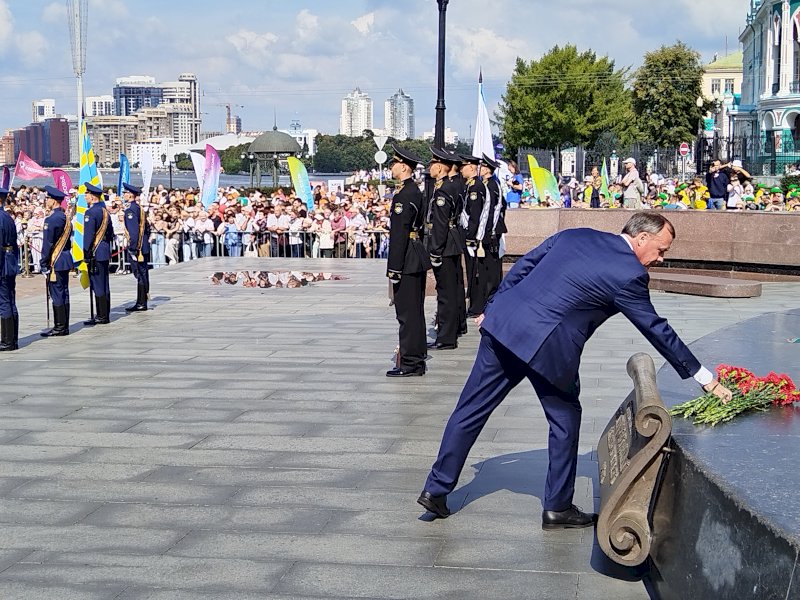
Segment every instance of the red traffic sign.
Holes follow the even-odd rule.
[[[689,144],[685,142],[680,144],[679,148],[679,152],[681,156],[686,156],[689,154],[690,148]]]

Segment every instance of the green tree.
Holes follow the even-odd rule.
[[[593,51],[579,52],[574,45],[556,46],[540,59],[527,62],[521,58],[517,58],[516,66],[495,115],[503,133],[503,141],[508,155],[515,157],[520,146],[527,146],[557,150],[567,145],[592,144],[602,132],[609,131],[626,140],[634,136],[630,93],[625,87],[627,70],[615,70],[615,62],[607,57],[597,57]]]
[[[707,105],[697,106],[697,98],[702,97],[702,81],[703,69],[698,52],[679,41],[671,46],[664,46],[645,55],[643,64],[636,72],[633,85],[633,106],[643,138],[651,141],[660,146],[676,146],[683,142],[691,140],[696,134],[699,121],[708,109]]]
[[[179,153],[175,155],[175,165],[178,170],[193,170],[193,164],[190,157],[188,153]]]

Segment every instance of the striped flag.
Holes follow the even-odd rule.
[[[100,180],[91,143],[89,138],[85,121],[84,120],[82,131],[78,195],[73,220],[73,233],[72,256],[78,267],[81,285],[85,289],[89,287],[88,267],[84,261],[84,216],[88,207],[85,196],[86,188],[84,183],[90,183],[94,185],[100,185]]]

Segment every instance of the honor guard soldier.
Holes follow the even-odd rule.
[[[457,220],[460,214],[459,205],[460,190],[457,182],[450,180],[451,170],[461,160],[455,155],[437,148],[431,148],[432,156],[430,167],[430,175],[435,181],[432,197],[429,202],[426,218],[426,234],[425,239],[436,281],[437,303],[437,340],[427,345],[430,349],[445,350],[457,348],[457,339],[461,325],[460,318],[460,309],[464,299],[463,277],[459,282],[461,256],[463,252],[463,241],[457,229]]]
[[[134,305],[126,308],[126,312],[147,311],[147,303],[149,291],[150,228],[145,211],[137,201],[142,189],[124,182],[124,200],[128,205],[124,213],[125,218],[126,236],[128,240],[128,252],[130,268],[137,282],[137,299]]]
[[[74,266],[71,254],[70,241],[72,229],[71,223],[61,208],[61,203],[67,195],[53,186],[45,186],[44,190],[47,194],[46,208],[50,213],[44,223],[41,262],[41,271],[47,278],[47,287],[48,295],[53,307],[54,328],[39,334],[43,337],[65,336],[69,334],[69,316],[70,312],[69,289],[69,275]]]
[[[430,260],[420,238],[423,227],[422,193],[412,179],[412,175],[419,161],[405,150],[393,145],[394,155],[391,166],[392,177],[401,182],[396,188],[391,209],[389,251],[388,255],[387,276],[392,282],[396,317],[399,323],[399,352],[398,367],[387,372],[388,377],[421,376],[425,374],[426,340],[424,305],[426,272],[430,267]]]
[[[15,298],[15,287],[19,266],[17,236],[16,226],[13,218],[4,209],[9,190],[0,187],[0,351],[12,351],[18,349],[18,341],[19,319]]]
[[[101,188],[87,183],[85,196],[89,207],[84,216],[84,258],[88,266],[91,292],[95,297],[96,315],[89,320],[84,322],[85,326],[110,323],[110,302],[109,269],[111,243],[114,237],[110,215],[102,201],[103,193]]]
[[[483,182],[479,177],[481,158],[472,156],[461,155],[462,161],[461,172],[464,182],[463,208],[460,222],[465,240],[465,259],[467,270],[467,289],[468,309],[467,316],[476,317],[482,313],[485,302],[485,297],[481,303],[481,295],[479,291],[479,270],[478,259],[485,255],[485,251],[479,243],[478,231],[486,195],[486,188]]]
[[[484,155],[481,170],[481,176],[485,184],[488,193],[489,207],[485,226],[484,247],[486,255],[483,260],[485,285],[482,290],[487,301],[495,293],[502,280],[502,257],[505,248],[501,248],[502,236],[507,230],[505,224],[506,202],[501,191],[499,183],[494,174],[499,165],[494,159]]]

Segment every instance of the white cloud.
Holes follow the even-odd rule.
[[[24,65],[28,67],[31,67],[43,64],[48,55],[49,45],[48,40],[38,31],[22,32],[16,37],[15,42],[18,54]]]
[[[361,16],[351,22],[351,24],[357,31],[363,35],[369,34],[375,22],[375,13],[371,12]]]
[[[129,16],[128,8],[123,0],[90,0],[89,5],[89,9],[90,15],[98,14],[102,17],[108,17],[114,20],[123,18]]]
[[[319,17],[313,14],[306,9],[302,9],[298,14],[295,21],[296,23],[296,34],[299,40],[304,40],[313,39],[319,32]]]
[[[237,32],[229,35],[225,38],[236,50],[241,59],[246,63],[252,66],[260,67],[264,67],[266,61],[272,54],[271,49],[279,40],[278,36],[270,32],[262,33],[242,29]]]
[[[66,22],[67,14],[66,4],[63,2],[52,2],[43,9],[41,18],[43,22],[53,24],[63,24]]]
[[[738,32],[744,27],[748,6],[747,0],[680,0],[693,28],[709,36],[715,36],[721,39],[727,35],[732,46],[737,45]]]
[[[14,25],[12,13],[5,0],[0,0],[0,53],[5,45],[11,38]]]
[[[513,70],[517,56],[529,56],[532,52],[524,40],[511,38],[482,27],[480,28],[459,28],[451,31],[451,37],[452,43],[448,44],[450,62],[456,74],[468,78],[477,78],[480,69],[494,79],[508,76]]]

